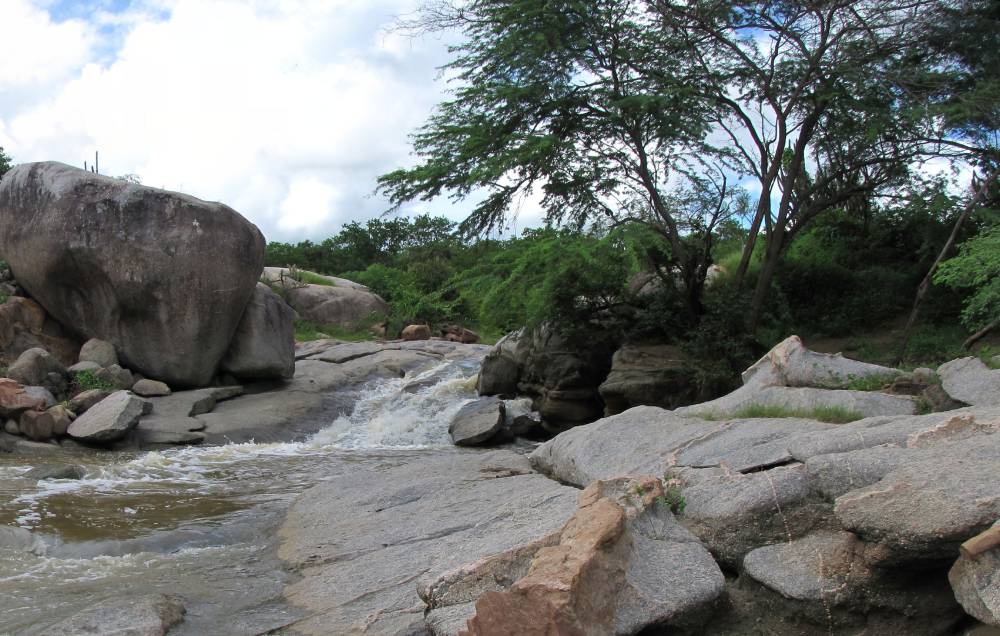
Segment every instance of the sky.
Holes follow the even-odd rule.
[[[391,31],[396,18],[413,12],[419,0],[0,0],[0,144],[17,163],[52,159],[81,167],[100,152],[100,172],[114,176],[135,174],[146,184],[226,203],[254,222],[270,241],[320,240],[335,233],[346,222],[376,217],[387,209],[387,201],[373,195],[377,175],[413,163],[408,137],[447,95],[439,69],[449,58],[445,36],[414,38]],[[461,220],[473,205],[443,199],[406,206],[400,214],[433,213]],[[521,212],[519,226],[540,224],[540,211],[530,203]]]

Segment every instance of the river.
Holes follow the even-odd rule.
[[[356,393],[353,410],[302,441],[179,447],[140,453],[90,452],[58,460],[85,467],[84,479],[36,481],[22,477],[37,463],[53,464],[53,459],[0,454],[0,525],[15,525],[31,530],[40,541],[35,553],[19,553],[0,562],[0,634],[32,634],[99,601],[128,595],[159,592],[184,596],[188,616],[171,634],[267,634],[295,620],[298,611],[282,601],[282,588],[294,577],[277,558],[275,532],[292,500],[303,490],[361,465],[389,467],[428,452],[456,452],[446,431],[452,415],[474,395],[473,380],[479,363],[449,360],[413,377],[379,381]]]

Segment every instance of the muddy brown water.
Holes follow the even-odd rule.
[[[402,390],[414,377],[379,382],[358,392],[353,410],[302,441],[174,448],[140,453],[89,453],[56,459],[0,454],[0,525],[14,525],[31,530],[44,544],[37,554],[0,551],[0,634],[33,634],[101,600],[156,592],[176,594],[186,599],[187,619],[170,634],[265,634],[295,620],[299,612],[282,601],[282,588],[296,577],[276,558],[276,532],[289,505],[301,491],[359,466],[391,467],[426,452],[450,452],[447,428],[451,415],[474,395],[471,379],[478,367],[472,362],[448,362],[418,375],[416,379],[435,378],[416,393]],[[82,480],[29,480],[22,476],[35,465],[68,462],[85,467],[86,475]]]

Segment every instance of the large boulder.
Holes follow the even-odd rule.
[[[266,284],[258,283],[243,316],[229,349],[221,363],[221,369],[239,378],[255,379],[290,378],[294,374],[295,358],[294,325],[294,311],[274,292]]]
[[[502,401],[494,397],[485,397],[463,405],[453,418],[449,426],[449,432],[455,444],[461,446],[472,446],[485,443],[492,439],[500,432],[505,420],[505,407]]]
[[[288,269],[267,267],[264,273],[266,281],[282,289],[282,294],[287,303],[297,312],[300,318],[321,325],[332,325],[345,329],[357,329],[371,320],[373,316],[380,316],[388,313],[390,307],[382,298],[364,286],[345,279],[321,275],[310,272],[302,272],[310,280],[319,280],[325,284],[308,283],[296,280]]]
[[[952,399],[972,405],[1000,405],[1000,369],[991,369],[978,358],[968,357],[948,362],[940,367],[937,372],[944,390]]]
[[[626,344],[619,348],[612,357],[611,371],[598,389],[605,404],[605,415],[613,415],[637,405],[648,405],[672,408],[691,403],[695,396],[695,390],[693,372],[679,347],[659,344]]]
[[[117,391],[94,405],[72,423],[68,429],[68,434],[75,439],[86,442],[104,444],[119,440],[135,427],[146,409],[144,401],[127,391]]]
[[[79,353],[78,360],[80,363],[89,362],[97,365],[100,367],[109,367],[113,365],[117,365],[119,361],[114,345],[109,342],[95,338],[92,338],[83,344]]]
[[[486,590],[475,604],[477,614],[468,621],[469,635],[520,634],[527,636],[545,636],[549,634],[635,634],[650,626],[665,630],[699,627],[710,614],[714,603],[724,590],[724,576],[706,549],[675,520],[666,502],[662,483],[655,476],[594,482],[580,494],[579,509],[562,529],[557,540],[537,547],[526,573],[506,590]],[[512,576],[497,576],[495,565],[488,560],[465,567],[466,579],[509,580]]]
[[[17,166],[0,183],[0,251],[10,264],[19,283],[58,321],[87,337],[103,339],[113,344],[124,366],[177,386],[208,384],[227,349],[263,267],[264,238],[256,227],[227,206],[90,173],[64,164],[45,162]]]

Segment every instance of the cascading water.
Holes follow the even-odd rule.
[[[90,453],[72,458],[86,470],[83,480],[25,480],[26,458],[0,455],[0,525],[17,526],[33,531],[39,543],[33,552],[0,552],[0,633],[30,634],[97,601],[123,594],[158,592],[180,594],[188,601],[188,619],[172,633],[259,633],[286,622],[293,610],[280,601],[281,589],[290,576],[273,555],[274,531],[293,498],[304,489],[363,464],[393,466],[425,452],[460,452],[451,445],[447,427],[456,410],[475,396],[473,379],[479,364],[466,361],[447,361],[414,377],[380,381],[362,389],[351,412],[305,440],[295,442],[176,448],[142,453]]]

